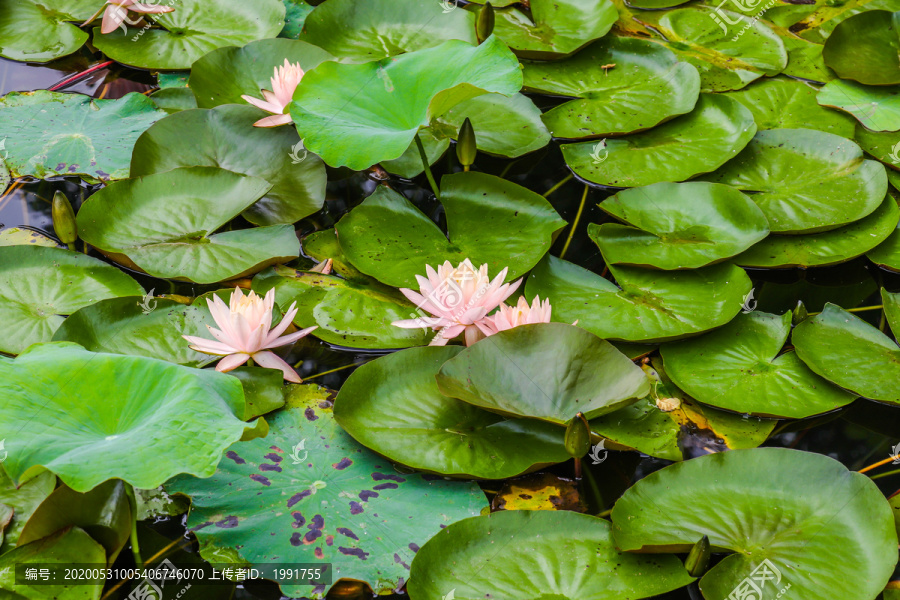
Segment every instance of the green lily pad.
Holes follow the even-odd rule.
[[[17,487],[10,479],[2,465],[0,465],[0,503],[14,510],[12,519],[7,525],[3,533],[3,539],[0,543],[0,555],[5,554],[15,546],[21,532],[29,518],[46,497],[53,493],[56,483],[56,476],[48,472],[43,472],[23,483]]]
[[[703,173],[713,171],[735,156],[750,142],[756,129],[752,113],[738,102],[720,95],[701,94],[693,111],[644,132],[605,141],[605,149],[600,153],[601,145],[590,142],[561,145],[564,160],[575,173],[586,180],[608,186],[627,187],[643,186],[665,181],[682,181]]]
[[[640,480],[617,501],[612,513],[613,533],[617,547],[624,551],[659,552],[685,552],[704,535],[708,536],[713,552],[730,550],[734,552],[709,570],[700,581],[700,589],[707,600],[725,598],[736,589],[751,590],[751,584],[763,588],[764,597],[773,598],[790,584],[783,597],[802,594],[803,600],[826,600],[837,597],[875,598],[887,582],[895,566],[897,539],[890,508],[881,492],[868,477],[848,471],[842,464],[824,455],[779,448],[759,448],[718,453],[671,465]]]
[[[795,34],[789,28],[777,26],[771,22],[767,24],[782,40],[788,55],[788,66],[782,70],[782,74],[791,77],[795,77],[816,82],[827,83],[837,78],[834,72],[827,67],[822,56],[824,45],[807,40]],[[786,3],[779,6],[788,6]]]
[[[618,285],[576,265],[549,255],[530,273],[524,295],[529,298],[539,295],[552,300],[554,321],[571,323],[577,319],[579,326],[604,339],[647,342],[672,340],[718,327],[727,323],[740,311],[745,297],[752,290],[750,281],[743,269],[725,263],[688,271],[668,272],[621,266],[610,266],[610,271]]]
[[[742,193],[729,186],[702,182],[663,183],[622,191],[599,204],[601,209],[625,223],[589,224],[588,234],[598,245],[607,263],[654,267],[666,270],[696,268],[724,260],[741,252],[767,236],[769,232],[766,217],[755,203]]]
[[[0,504],[0,545],[2,545],[4,540],[4,531],[11,521],[14,514],[14,509],[4,504]]]
[[[12,354],[20,353],[33,343],[49,341],[67,315],[103,299],[144,294],[141,286],[125,273],[99,260],[82,254],[59,249],[40,246],[15,245],[0,247],[0,318],[5,324],[7,334],[0,342],[0,351]]]
[[[213,283],[254,273],[270,265],[295,258],[299,253],[299,243],[290,224],[213,233],[247,208],[270,189],[271,185],[262,179],[213,167],[188,167],[117,182],[99,191],[85,202],[77,216],[79,233],[86,242],[110,254],[118,261],[132,264],[154,276],[205,283]],[[181,216],[176,221],[173,214]]]
[[[887,85],[900,84],[900,13],[883,10],[869,10],[850,17],[838,24],[825,43],[823,54],[826,64],[831,68],[843,79],[851,79],[867,85]]]
[[[77,527],[61,530],[47,537],[19,547],[0,557],[0,595],[11,600],[99,600],[104,584],[104,577],[90,577],[89,573],[75,585],[15,584],[16,565],[34,563],[42,566],[53,565],[58,573],[74,564],[103,565],[106,561],[104,548],[90,537],[88,533]]]
[[[520,67],[511,51],[494,36],[476,47],[460,40],[450,40],[436,47],[362,64],[323,63],[305,76],[295,92],[290,112],[299,133],[307,148],[320,156],[332,167],[347,166],[355,170],[362,170],[382,161],[399,158],[412,142],[418,129],[464,100],[489,92],[511,95],[519,91],[523,82]]]
[[[286,307],[296,301],[298,310],[293,322],[299,328],[318,327],[311,335],[330,343],[348,347],[376,349],[408,347],[427,344],[433,333],[430,329],[404,329],[390,325],[394,321],[416,317],[416,308],[396,290],[375,282],[362,284],[315,272],[302,272],[286,267],[276,267],[258,274],[253,281],[253,289],[262,294],[273,288],[278,306]]]
[[[488,337],[461,352],[442,366],[436,378],[440,392],[478,407],[507,416],[533,418],[564,425],[581,412],[588,419],[612,412],[635,401],[649,393],[649,382],[641,370],[608,342],[579,327],[558,323],[541,323],[515,327]]]
[[[598,41],[571,58],[554,62],[533,62],[525,64],[524,85],[528,91],[575,98],[547,111],[542,118],[555,137],[574,138],[631,133],[648,129],[675,116],[685,114],[693,110],[699,96],[700,79],[696,68],[686,62],[679,62],[672,52],[650,41],[633,38],[608,37]],[[603,65],[615,65],[604,70]]]
[[[609,0],[529,0],[530,16],[513,6],[495,9],[495,20],[494,33],[522,58],[545,60],[563,57],[572,54],[592,41],[605,36],[618,17],[615,7]]]
[[[21,245],[32,245],[57,248],[59,245],[55,240],[37,231],[29,229],[17,227],[12,227],[0,231],[0,246]],[[1,186],[3,181],[0,181]]]
[[[320,47],[334,55],[355,62],[366,62],[437,46],[448,40],[460,40],[476,45],[473,13],[462,10],[445,10],[440,1],[426,2],[419,0],[372,0],[362,3],[351,0],[331,0],[321,4],[306,18],[304,30],[300,39]]]
[[[255,41],[240,48],[231,46],[216,49],[200,58],[191,67],[189,84],[200,108],[212,108],[224,104],[247,104],[242,95],[262,98],[260,89],[271,90],[274,67],[282,67],[285,60],[298,65],[305,71],[310,71],[323,62],[335,57],[321,48],[302,41],[275,38]],[[223,77],[223,73],[228,73],[228,77]]]
[[[4,2],[0,8],[0,56],[14,60],[42,63],[70,54],[78,50],[88,40],[88,33],[76,26],[92,15],[98,8],[97,0],[55,0],[51,3],[44,0],[23,0],[14,2]]]
[[[45,178],[61,175],[82,175],[105,181],[128,177],[128,165],[135,141],[151,125],[167,115],[152,100],[138,93],[130,93],[117,100],[96,100],[84,95],[39,90],[34,92],[12,92],[0,99],[0,139],[6,139],[6,164],[14,177],[31,176]]]
[[[187,306],[169,299],[131,296],[103,300],[80,309],[67,318],[52,337],[53,341],[72,341],[91,351],[151,357],[187,366],[202,367],[219,358],[192,350],[182,336],[187,335],[202,337],[209,337],[207,326],[216,326],[204,301]]]
[[[335,229],[328,229],[309,234],[302,239],[301,244],[303,254],[318,262],[322,262],[328,259],[332,260],[333,273],[347,280],[358,283],[369,284],[376,280],[362,273],[352,265],[344,254],[339,244]]]
[[[802,418],[830,411],[853,401],[857,396],[832,385],[809,369],[793,351],[781,352],[791,330],[791,314],[775,315],[759,311],[739,315],[728,325],[699,337],[663,346],[661,352],[667,373],[677,385],[699,401],[717,407],[737,412],[769,417]]]
[[[884,313],[892,332],[900,332],[900,293],[891,293],[883,288],[879,291],[882,299]]]
[[[385,186],[381,187],[337,223],[336,229],[343,251],[356,268],[388,285],[417,287],[415,274],[424,274],[426,265],[436,266],[448,260],[455,265],[468,257],[476,267],[487,262],[491,275],[509,267],[508,281],[531,269],[549,249],[553,233],[565,225],[551,205],[541,196],[525,188],[495,176],[476,172],[445,175],[441,182],[441,201],[446,214],[450,239],[427,217],[402,196]]]
[[[693,581],[676,556],[645,556],[621,553],[616,549],[609,522],[602,519],[569,511],[511,510],[464,520],[442,530],[422,547],[413,562],[409,587],[410,596],[414,598],[455,598],[467,600],[488,597],[501,597],[513,600],[578,598],[582,600],[627,600],[654,597],[684,586]],[[506,560],[497,560],[498,552],[515,556],[516,568],[512,570]]]
[[[186,525],[200,540],[202,553],[207,559],[224,554],[252,563],[273,563],[288,557],[300,563],[330,563],[334,581],[345,577],[366,582],[378,593],[386,593],[403,585],[415,550],[444,526],[479,513],[488,503],[475,483],[426,480],[415,474],[399,474],[387,461],[358,444],[334,422],[328,390],[313,385],[292,386],[287,407],[271,416],[269,437],[232,445],[214,476],[206,479],[180,477],[165,485],[168,492],[190,495],[193,505]],[[293,586],[290,579],[281,579],[282,593],[318,599],[325,596],[325,587]]]
[[[639,23],[651,26],[665,41],[658,42],[674,52],[680,58],[694,65],[701,75],[701,92],[718,92],[738,89],[763,76],[775,76],[787,66],[787,53],[781,38],[764,24],[722,8],[721,3],[715,8],[694,6],[666,11],[643,12],[636,18]]]
[[[868,86],[853,81],[835,80],[824,86],[818,94],[817,100],[821,105],[833,107],[850,114],[869,130],[876,131],[895,131],[900,130],[900,86]]]
[[[304,149],[295,130],[290,127],[258,128],[251,125],[263,115],[259,109],[249,106],[221,106],[210,110],[191,110],[168,116],[148,129],[135,144],[131,164],[131,177],[139,177],[167,171],[180,167],[203,166],[217,167],[264,179],[273,184],[264,196],[241,214],[256,225],[271,225],[293,223],[320,210],[324,201],[327,180],[324,162]]]
[[[139,488],[155,488],[176,474],[185,472],[203,476],[211,475],[225,448],[240,438],[246,424],[234,415],[243,411],[244,401],[240,383],[233,377],[210,370],[198,370],[155,359],[90,352],[73,343],[59,342],[34,346],[11,363],[0,363],[0,391],[5,399],[0,409],[0,439],[5,439],[9,455],[3,465],[14,483],[27,479],[40,465],[57,474],[72,490],[84,492],[109,479],[120,478]]]
[[[879,252],[880,244],[885,247],[880,251],[888,255],[895,235],[900,246],[900,233],[895,233],[900,215],[896,202],[890,195],[886,195],[880,206],[872,213],[856,222],[828,231],[803,235],[782,235],[772,234],[734,259],[735,264],[748,267],[771,268],[825,266],[845,262],[866,253]]]
[[[829,133],[804,129],[778,129],[758,132],[746,148],[734,159],[704,179],[733,186],[752,193],[751,198],[765,212],[771,231],[785,234],[812,233],[829,230],[857,221],[873,212],[884,200],[888,187],[884,166],[875,161],[863,160],[862,150],[852,141]]]
[[[252,4],[241,0],[218,0],[212,4],[205,0],[178,0],[172,12],[153,16],[156,26],[145,30],[138,37],[139,28],[128,27],[126,32],[119,30],[103,35],[98,26],[93,29],[93,44],[108,57],[123,64],[146,69],[173,70],[190,68],[192,63],[215,49],[227,46],[242,46],[253,41],[277,36],[284,24],[285,7],[281,0],[255,0]]]
[[[814,372],[842,387],[869,399],[900,404],[900,347],[884,334],[858,317],[829,302],[820,314],[802,321],[794,330],[792,338],[797,354]]]
[[[281,371],[275,369],[243,366],[227,373],[232,376],[236,377],[241,381],[246,403],[241,417],[242,421],[249,421],[283,407],[285,403],[284,382]]]
[[[158,108],[169,114],[197,108],[196,98],[191,90],[187,88],[172,87],[158,90],[148,96]]]
[[[780,77],[757,81],[741,90],[725,94],[746,106],[753,114],[759,130],[805,128],[818,130],[853,139],[854,123],[848,116],[821,106],[817,103],[818,88],[801,81]]]
[[[890,182],[892,174],[895,178],[900,168],[900,132],[874,132],[859,124],[857,124],[855,134],[855,139],[862,149],[868,154],[880,161],[889,168],[888,175]]]
[[[570,459],[563,444],[564,430],[557,426],[526,418],[506,418],[459,400],[442,395],[434,378],[445,362],[458,355],[463,348],[457,346],[413,348],[394,353],[370,362],[355,370],[341,388],[335,406],[335,417],[340,425],[359,442],[394,461],[414,468],[448,475],[492,479],[506,478]]]

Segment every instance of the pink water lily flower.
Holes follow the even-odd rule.
[[[113,32],[125,22],[132,25],[136,25],[138,21],[133,21],[128,18],[128,11],[143,14],[160,14],[174,11],[174,7],[140,3],[136,0],[107,0],[105,8],[101,9],[103,12],[103,16],[101,24],[101,34],[107,34]],[[99,12],[82,24],[84,26],[89,24],[98,16]]]
[[[263,118],[253,124],[257,127],[273,127],[293,122],[290,114],[285,114],[285,110],[291,102],[295,90],[304,75],[304,71],[299,64],[290,63],[285,59],[283,67],[274,67],[274,74],[271,79],[272,91],[261,89],[265,101],[248,95],[242,95],[243,99],[257,107],[273,114],[273,116]]]
[[[477,324],[481,331],[488,336],[522,325],[538,323],[550,323],[552,307],[548,298],[542,302],[537,295],[530,306],[524,297],[520,297],[515,307],[503,304],[495,314],[487,317]]]
[[[293,302],[278,326],[271,328],[274,303],[274,288],[262,299],[252,291],[246,297],[238,286],[231,295],[229,307],[217,296],[213,295],[213,300],[206,299],[209,309],[219,329],[207,326],[215,340],[191,336],[183,336],[195,351],[224,357],[216,366],[217,371],[226,372],[241,366],[251,358],[261,367],[281,370],[288,381],[300,383],[301,379],[289,364],[268,350],[293,343],[315,330],[315,326],[281,337],[298,311]]]
[[[476,271],[470,260],[466,259],[455,268],[448,260],[436,270],[426,265],[427,278],[416,275],[420,288],[419,293],[405,288],[399,290],[419,308],[434,316],[392,322],[395,326],[406,328],[431,327],[439,332],[429,345],[445,345],[452,339],[465,332],[466,345],[472,345],[484,336],[478,325],[488,314],[507,299],[521,285],[521,278],[512,284],[504,284],[508,269],[504,268],[492,281],[488,276],[488,264],[483,265]]]

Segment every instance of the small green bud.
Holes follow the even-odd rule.
[[[692,577],[701,577],[706,571],[710,562],[711,552],[711,548],[708,536],[704,535],[691,549],[685,562],[685,568]]]
[[[494,9],[490,2],[486,2],[478,14],[476,22],[476,34],[479,44],[486,40],[492,33],[494,29],[495,20]]]
[[[567,427],[564,440],[564,445],[569,455],[575,458],[583,458],[590,450],[590,445],[591,439],[590,432],[590,428],[587,420],[582,413],[578,413],[570,422]]]
[[[57,236],[61,242],[67,245],[74,243],[77,239],[77,228],[75,214],[70,202],[66,196],[60,190],[54,193],[52,204],[52,218],[53,226]]]
[[[457,140],[456,151],[457,157],[459,161],[467,170],[474,162],[477,152],[475,132],[468,117],[467,117],[460,128]]]
[[[802,301],[798,301],[796,306],[792,312],[792,325],[796,326],[803,321],[808,318],[808,311]]]

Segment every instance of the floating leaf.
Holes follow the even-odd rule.
[[[301,39],[322,48],[335,56],[349,59],[353,62],[366,62],[437,46],[448,40],[461,40],[471,44],[476,44],[473,13],[462,10],[445,10],[439,0],[424,2],[420,0],[370,0],[362,4],[353,0],[332,0],[321,4],[307,17]]]
[[[716,169],[736,155],[750,142],[756,129],[751,112],[738,102],[720,95],[701,94],[693,111],[644,132],[605,141],[605,149],[596,143],[588,142],[560,145],[567,165],[579,176],[592,182],[608,186],[627,187],[641,186],[666,181],[681,181]]]
[[[442,395],[434,379],[442,365],[463,350],[458,346],[412,348],[394,353],[370,362],[357,369],[343,385],[336,401],[335,417],[340,425],[358,441],[394,461],[419,469],[450,475],[492,479],[505,478],[570,459],[563,446],[564,429],[537,420],[517,418],[509,419],[459,400]]]
[[[264,271],[254,278],[253,287],[260,295],[274,288],[277,304],[285,308],[296,301],[298,312],[293,321],[298,328],[318,326],[312,335],[329,343],[356,348],[399,348],[427,344],[433,333],[430,329],[405,329],[393,326],[391,322],[416,317],[416,308],[396,290],[375,282],[360,284],[334,276],[311,272],[301,272],[284,266]]]
[[[706,599],[725,598],[755,572],[767,595],[781,593],[788,584],[806,600],[828,600],[835,597],[876,598],[894,569],[897,540],[888,504],[875,484],[866,476],[848,471],[842,464],[826,456],[782,448],[761,448],[717,453],[672,465],[642,478],[617,501],[612,513],[615,545],[623,551],[660,552],[685,552],[704,535],[708,535],[713,552],[734,551],[708,571],[700,581],[700,589]],[[768,569],[767,579],[759,579],[762,566]]]
[[[55,0],[51,6],[47,6],[48,2],[40,0],[22,0],[11,2],[5,2],[0,5],[0,37],[3,41],[0,51],[0,56],[14,60],[42,63],[70,54],[78,50],[88,39],[88,33],[76,26],[91,16],[97,10],[97,2],[93,0]]]
[[[823,53],[824,61],[843,79],[851,79],[867,85],[885,85],[900,84],[900,14],[885,10],[869,10],[850,17],[838,24],[826,41]]]
[[[140,295],[144,292],[137,282],[123,272],[96,259],[85,255],[50,247],[16,245],[12,246],[0,246],[0,319],[5,323],[7,335],[0,342],[0,351],[12,354],[20,353],[32,343],[49,341],[68,315],[84,307],[107,298]]]
[[[10,479],[3,467],[0,464],[0,503],[14,510],[12,519],[7,525],[3,533],[3,540],[0,540],[0,555],[4,554],[15,546],[21,532],[29,518],[46,497],[53,493],[56,483],[56,476],[48,472],[40,473],[17,487]]]
[[[411,598],[439,598],[453,592],[458,599],[482,598],[486,596],[520,600],[536,598],[578,598],[582,600],[626,600],[653,597],[687,585],[692,579],[676,556],[648,556],[620,553],[616,548],[608,522],[596,517],[568,511],[537,511],[513,510],[467,519],[443,529],[423,546],[414,559],[408,588]],[[515,568],[511,569],[506,561],[496,559],[498,550],[515,554]]]
[[[524,294],[528,299],[536,295],[553,300],[553,321],[572,322],[577,319],[579,326],[604,339],[631,341],[666,341],[715,328],[727,323],[740,311],[744,298],[751,290],[750,280],[742,269],[729,264],[721,264],[688,271],[668,272],[621,266],[610,266],[610,271],[618,285],[576,265],[549,255],[532,270]]]
[[[653,42],[632,38],[606,37],[571,58],[553,62],[533,62],[525,64],[524,85],[529,91],[575,98],[546,112],[543,118],[554,137],[573,138],[622,134],[645,130],[673,117],[692,111],[699,96],[699,75],[693,65],[678,61],[673,53]]]
[[[589,224],[588,235],[599,245],[606,263],[656,267],[663,269],[697,268],[734,256],[764,238],[769,231],[765,216],[752,200],[730,186],[700,182],[662,183],[623,191],[603,201],[598,207],[625,223]]]
[[[887,192],[887,179],[883,166],[875,161],[863,160],[862,150],[852,141],[829,133],[804,129],[779,129],[758,132],[754,138],[737,157],[704,179],[733,186],[752,193],[751,198],[764,211],[773,232],[792,234],[825,231],[857,221],[873,212],[883,201]]]
[[[135,144],[131,165],[131,177],[139,177],[167,171],[180,167],[203,166],[217,167],[264,179],[272,184],[267,193],[241,214],[250,222],[260,225],[293,223],[320,210],[325,198],[326,172],[322,160],[305,150],[295,130],[291,127],[259,128],[252,125],[263,113],[252,106],[222,106],[209,110],[191,110],[172,115],[158,122],[144,133]]]
[[[427,217],[402,196],[384,185],[337,223],[335,228],[343,251],[356,268],[388,285],[417,287],[415,274],[424,274],[426,265],[436,266],[448,260],[455,265],[468,257],[475,266],[487,263],[491,274],[495,275],[503,268],[509,267],[508,281],[531,269],[550,247],[552,234],[566,224],[547,201],[536,193],[495,176],[476,172],[468,172],[443,176],[441,183],[441,201],[446,214],[450,239]]]
[[[118,261],[133,265],[156,277],[211,283],[239,277],[256,272],[270,265],[289,260],[299,255],[299,244],[292,225],[279,225],[214,233],[221,227],[251,205],[272,187],[266,180],[213,167],[188,167],[117,182],[97,192],[80,209],[77,220],[80,235],[88,243],[110,254]],[[176,221],[171,215],[180,215]]]
[[[850,114],[869,130],[878,131],[895,131],[900,130],[900,86],[868,86],[853,81],[835,80],[824,86],[818,94],[817,99],[820,105],[833,107]]]
[[[803,418],[830,411],[853,401],[856,396],[834,386],[811,371],[793,351],[781,352],[791,330],[791,314],[776,315],[758,312],[739,315],[728,325],[702,336],[666,345],[660,349],[667,373],[678,386],[701,402],[732,411],[770,417]]]
[[[632,403],[649,392],[649,383],[642,371],[608,342],[578,327],[557,323],[541,323],[515,327],[488,337],[469,347],[445,363],[435,378],[441,393],[487,410],[511,417],[528,417],[564,425],[581,412],[587,419],[600,416]]]
[[[314,386],[293,386],[288,399],[288,407],[271,415],[269,437],[232,445],[214,476],[206,479],[180,477],[166,484],[168,492],[190,495],[193,505],[186,525],[200,540],[202,553],[207,559],[224,554],[251,563],[271,563],[289,557],[297,562],[329,564],[333,569],[333,579],[348,578],[367,582],[379,594],[403,585],[415,550],[444,526],[479,513],[487,504],[476,483],[427,480],[418,475],[397,473],[388,462],[353,441],[333,420],[328,390]],[[290,579],[281,579],[282,593],[323,599],[324,587],[293,586]]]
[[[889,168],[887,172],[890,181],[897,176],[900,169],[900,132],[874,132],[861,125],[857,125],[854,138],[864,151],[880,161]]]
[[[153,20],[157,27],[142,29],[128,27],[126,33],[119,30],[101,35],[99,26],[93,29],[93,44],[103,53],[117,62],[144,69],[169,70],[190,68],[192,63],[215,49],[227,46],[242,46],[255,40],[275,37],[284,26],[285,8],[281,0],[255,0],[252,4],[242,0],[217,0],[213,4],[203,0],[178,0],[172,12],[154,15]]]
[[[887,336],[858,317],[829,302],[820,314],[805,320],[795,328],[792,338],[797,354],[814,372],[834,383],[859,395],[870,399],[900,404],[900,348]]]
[[[548,473],[537,473],[506,481],[492,500],[491,505],[492,512],[503,510],[568,510],[576,512],[586,512],[587,508],[578,490],[578,482]]]
[[[131,93],[117,100],[96,100],[80,94],[61,93],[40,90],[33,92],[12,92],[0,99],[0,140],[6,140],[6,164],[14,177],[31,176],[45,178],[61,175],[81,175],[100,180],[120,179],[128,177],[128,165],[134,144],[140,134],[167,114],[157,108],[153,101],[141,94]]]
[[[244,402],[240,384],[235,378],[209,370],[198,370],[148,358],[88,352],[72,342],[35,345],[12,362],[0,362],[0,391],[5,401],[0,407],[0,439],[6,439],[9,456],[2,465],[15,483],[29,478],[40,465],[59,475],[60,479],[75,491],[84,492],[109,479],[120,478],[139,488],[155,488],[176,474],[186,472],[204,476],[211,476],[224,449],[242,436],[245,424],[234,415],[242,411]]]
[[[324,63],[305,76],[295,92],[290,111],[298,131],[307,148],[320,156],[332,167],[346,166],[361,171],[381,161],[399,158],[411,144],[419,128],[427,125],[435,117],[445,113],[458,103],[486,92],[496,92],[508,95],[518,92],[522,84],[520,66],[512,53],[494,36],[475,47],[463,41],[450,40],[436,47],[363,64]],[[348,95],[349,88],[356,91]]]

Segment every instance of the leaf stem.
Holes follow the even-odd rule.
[[[853,313],[856,312],[862,312],[874,310],[879,310],[885,307],[882,305],[874,305],[872,306],[860,307],[848,309],[843,309],[847,312]],[[821,314],[821,310],[820,312],[811,312],[807,314],[810,316]]]
[[[314,378],[322,376],[356,366],[360,365],[365,364],[365,361],[360,362],[346,365],[333,369],[306,377],[304,381]],[[303,361],[299,361],[295,366],[297,369]]]
[[[138,516],[138,507],[136,497],[136,493],[133,486],[124,481],[126,494],[129,499],[132,511],[132,524],[130,537],[131,549],[137,569],[143,569],[144,564],[140,554],[140,550],[137,530]]]
[[[576,229],[578,225],[585,205],[589,190],[589,186],[585,185],[583,194],[575,217],[571,225],[570,231],[565,243],[559,256],[560,259],[563,259],[569,247],[574,235]]]
[[[891,471],[872,476],[871,477],[872,481],[873,480],[893,475],[900,474],[900,469],[896,469],[896,470]]]
[[[892,456],[877,462],[862,469],[857,472],[861,473],[865,473],[874,469],[880,466],[890,463],[894,461],[900,460],[900,455],[892,455]]]
[[[597,517],[602,518],[608,517],[611,513],[613,509],[611,508],[607,510],[600,513],[596,515]]]
[[[557,190],[574,177],[571,173],[562,180],[556,184],[543,194],[541,195],[546,198]]]
[[[418,132],[415,134],[415,140],[423,165],[426,176],[435,196],[439,201],[440,195],[439,189],[431,171],[430,167],[424,147]]]
[[[92,72],[102,69],[111,65],[114,61],[110,60],[98,64],[92,67],[65,79],[46,89],[49,91],[55,91],[81,79]]]

